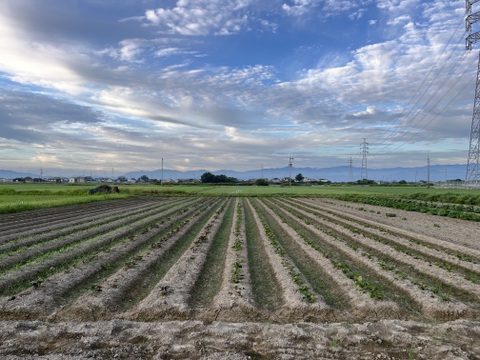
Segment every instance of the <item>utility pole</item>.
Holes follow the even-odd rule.
[[[361,177],[362,181],[364,179],[368,179],[367,161],[368,147],[369,144],[366,142],[366,138],[365,137],[363,143],[361,143],[362,164]]]
[[[291,176],[292,164],[293,166],[292,161],[294,160],[293,156],[292,158],[290,154],[289,159],[289,187],[291,187]]]
[[[353,161],[351,156],[348,162],[349,164],[349,173],[348,180],[349,182],[353,182]]]
[[[428,156],[427,161],[427,190],[430,186],[430,159]]]
[[[162,156],[161,161],[161,184],[159,185],[163,186],[163,162],[164,160]]]
[[[480,53],[477,70],[476,86],[475,90],[473,110],[472,120],[469,144],[465,183],[465,187],[478,187],[480,179],[479,171],[480,151]],[[472,5],[480,0],[466,0],[466,14],[468,15],[466,18],[466,30],[469,34],[466,38],[466,49],[471,50],[473,44],[480,40],[480,31],[472,33],[472,25],[480,20],[480,11],[478,12],[472,13]]]

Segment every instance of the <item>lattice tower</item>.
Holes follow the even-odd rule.
[[[480,53],[477,70],[476,86],[475,90],[473,110],[471,129],[470,136],[465,183],[466,187],[478,187],[480,183],[479,166],[480,156]],[[472,11],[472,5],[480,0],[466,0],[466,13],[468,14],[466,18],[466,30],[469,34],[466,39],[466,49],[471,51],[473,44],[480,40],[480,32],[471,33],[473,24],[480,20],[480,12],[471,13]]]
[[[363,143],[361,143],[362,164],[361,177],[361,179],[368,179],[367,159],[368,149],[368,145],[370,145],[366,142],[366,138],[365,137]]]

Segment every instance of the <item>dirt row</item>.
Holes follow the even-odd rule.
[[[0,226],[0,244],[6,243],[14,239],[16,239],[34,234],[44,233],[61,229],[68,229],[76,224],[95,225],[99,220],[103,220],[108,215],[113,217],[144,209],[147,206],[158,206],[158,201],[154,200],[136,199],[120,199],[108,201],[77,205],[81,208],[71,205],[60,208],[51,208],[19,213],[18,218],[11,214],[0,217],[2,223]],[[167,203],[173,201],[173,199],[165,199],[161,202]]]
[[[342,321],[375,321],[383,319],[432,320],[479,319],[480,292],[479,250],[468,248],[468,241],[459,242],[444,235],[440,241],[426,233],[416,234],[406,227],[393,223],[385,224],[363,215],[373,213],[360,210],[341,211],[347,203],[316,199],[220,198],[157,199],[129,201],[126,209],[120,209],[123,202],[112,202],[120,208],[98,207],[95,214],[98,223],[93,227],[90,214],[78,214],[77,222],[65,217],[68,226],[52,228],[39,226],[39,232],[11,239],[2,244],[0,275],[0,307],[3,319],[55,321],[93,321],[119,319],[131,321],[202,320],[211,321],[337,322]]]
[[[480,359],[480,322],[478,318],[478,249],[472,236],[478,233],[471,223],[426,215],[395,211],[395,217],[385,215],[393,210],[325,199],[241,198],[154,198],[91,204],[69,208],[77,217],[65,217],[65,209],[59,208],[25,214],[27,218],[39,218],[37,230],[26,223],[18,228],[18,236],[8,237],[0,246],[0,285],[10,278],[11,284],[0,289],[0,357],[11,359],[233,359]],[[422,219],[423,228],[416,233],[409,220],[416,224]],[[0,217],[0,224],[7,224],[9,219]]]

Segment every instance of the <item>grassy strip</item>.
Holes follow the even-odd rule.
[[[210,303],[221,287],[226,256],[225,256],[228,244],[230,230],[233,224],[233,219],[235,212],[234,202],[230,200],[220,227],[214,237],[204,265],[198,278],[191,292],[190,304],[194,307],[204,306]]]
[[[271,264],[270,264],[264,247],[262,243],[259,230],[255,224],[254,216],[249,206],[246,206],[246,199],[242,198],[242,204],[245,210],[246,232],[246,242],[249,266],[252,285],[252,290],[254,299],[258,307],[270,311],[274,311],[281,307],[283,303],[281,288],[274,274]]]
[[[2,204],[0,206],[0,214],[8,214],[47,208],[57,207],[70,205],[103,201],[110,200],[114,198],[119,199],[128,197],[130,195],[124,194],[119,194],[97,195],[96,196],[88,195],[88,189],[86,189],[84,194],[80,195],[74,194],[55,194],[48,193],[42,194],[27,194],[23,191],[21,194],[9,195],[1,195]]]

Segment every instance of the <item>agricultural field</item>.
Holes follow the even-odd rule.
[[[12,359],[44,358],[199,359],[476,359],[480,358],[480,239],[478,222],[332,198],[307,196],[162,196],[137,196],[0,215],[0,357]]]

